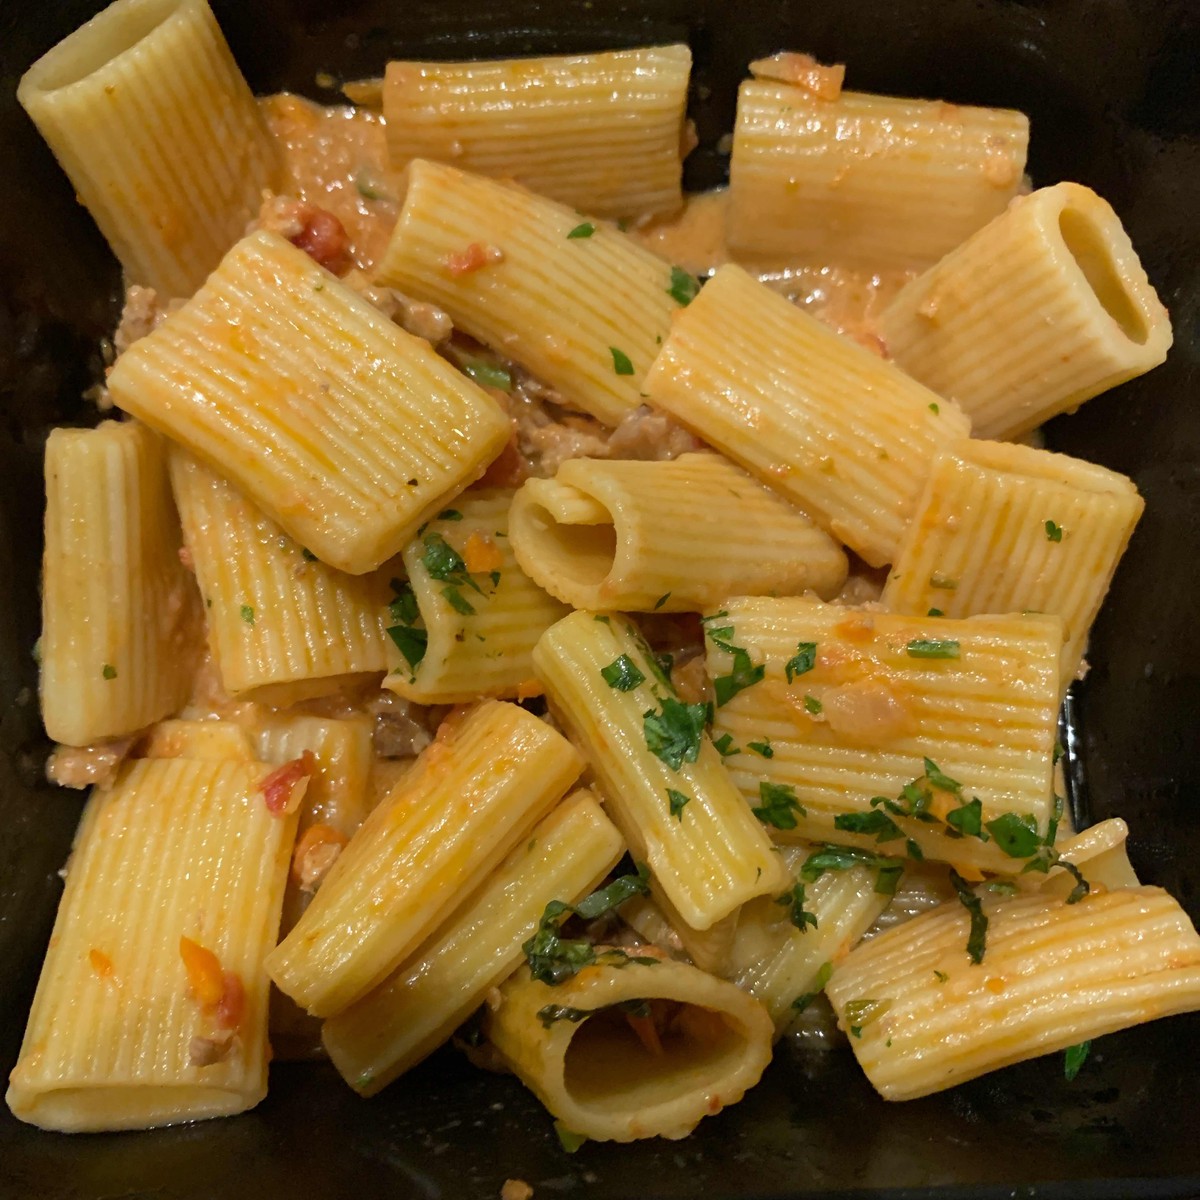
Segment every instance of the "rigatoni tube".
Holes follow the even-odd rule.
[[[228,479],[297,542],[332,567],[355,574],[365,574],[399,551],[422,523],[483,472],[510,435],[510,421],[492,398],[433,351],[428,342],[405,333],[363,298],[278,235],[263,230],[241,239],[190,302],[122,354],[107,380],[113,402],[173,438]]]
[[[228,481],[182,449],[174,446],[169,454],[171,479],[182,522],[185,542],[206,607],[208,642],[224,688],[234,695],[253,691],[253,699],[280,705],[335,691],[351,677],[386,670],[386,607],[391,594],[388,568],[362,576],[347,575],[318,560]]]
[[[860,945],[835,970],[827,991],[862,1069],[885,1100],[903,1100],[927,1095],[999,1068],[1157,1018],[1200,1008],[1200,938],[1180,905],[1159,888],[1145,887],[1094,893],[1074,904],[1038,894],[1005,900],[983,895],[981,908],[988,921],[983,962],[973,964],[966,951],[970,920],[965,906],[953,901]]]
[[[73,746],[133,733],[178,709],[189,696],[192,668],[200,655],[199,599],[193,582],[179,560],[180,528],[171,494],[162,439],[141,423],[107,422],[92,430],[56,429],[48,439],[45,458],[46,502],[43,567],[40,693],[43,719],[51,738]]]
[[[643,386],[653,402],[796,504],[826,530],[876,566],[891,562],[937,449],[969,432],[969,423],[956,407],[923,387],[894,366],[825,327],[735,265],[725,265],[678,317]]]
[[[647,1137],[682,1138],[703,1119],[738,1101],[759,1079],[771,1055],[772,1024],[764,1009],[741,989],[689,965],[667,960],[589,966],[558,987],[532,980],[524,967],[502,988],[499,1006],[486,1017],[485,1033],[504,1061],[566,1128],[593,1140],[626,1142]]]
[[[199,286],[258,210],[262,191],[276,185],[278,158],[255,99],[235,62],[206,0],[117,0],[39,59],[21,79],[17,97],[49,145],[133,283],[148,285],[167,297],[187,297]]]
[[[582,769],[581,759],[569,742],[549,726],[516,705],[491,700],[448,719],[436,739],[355,834],[292,932],[268,957],[268,970],[281,989],[314,1015],[332,1017],[384,980],[488,873],[566,791]]]
[[[242,1112],[267,1094],[267,988],[264,957],[275,943],[296,816],[269,812],[261,786],[269,765],[147,759],[127,766],[112,788],[94,791],[76,837],[64,892],[7,1100],[16,1117],[44,1128],[74,1132],[153,1127]]]
[[[419,159],[406,168],[402,210],[376,276],[380,282],[444,309],[458,328],[495,349],[562,393],[565,403],[614,426],[642,402],[640,384],[670,326],[672,314],[693,295],[697,284],[608,224],[585,221],[578,212],[515,186]]]
[[[547,590],[578,609],[675,612],[704,611],[730,595],[791,594],[810,589],[830,598],[846,580],[846,556],[831,538],[780,497],[717,454],[690,453],[672,461],[647,462],[576,459],[563,463],[553,480],[531,479],[517,493],[511,517],[512,548],[525,571]]]
[[[390,161],[397,170],[416,157],[437,160],[489,176],[515,180],[531,190],[595,216],[617,218],[675,211],[681,204],[681,149],[691,58],[689,47],[680,44],[583,55],[466,62],[389,62],[383,83],[382,102]]]
[[[916,615],[936,606],[949,618],[985,613],[1029,611],[1061,616],[1064,636],[1060,685],[1063,692],[1074,677],[1085,649],[1086,638],[1145,504],[1130,479],[1096,464],[1031,447],[971,439],[957,442],[938,455],[888,576],[882,599],[891,610]]]
[[[933,263],[1004,210],[1021,185],[1029,136],[1029,118],[1017,111],[845,92],[833,99],[819,98],[804,88],[768,80],[748,80],[740,86],[730,168],[729,246],[737,256],[790,265],[797,259],[825,266],[832,262],[921,269]]]
[[[587,757],[601,791],[635,858],[647,862],[654,877],[683,920],[699,931],[707,930],[751,897],[772,891],[781,883],[781,871],[769,839],[732,783],[703,729],[704,706],[680,703],[645,644],[622,617],[577,611],[547,630],[534,651],[534,665],[552,708]]]
[[[321,1040],[342,1077],[361,1094],[371,1096],[416,1064],[447,1038],[519,964],[523,944],[534,932],[546,906],[555,900],[573,903],[591,891],[617,862],[625,845],[591,793],[581,789],[552,811],[497,869],[463,909],[412,956],[411,960],[366,996],[324,1024]]]
[[[1169,317],[1149,281],[1121,221],[1106,201],[1081,184],[1061,183],[1016,199],[1003,213],[902,290],[880,317],[880,330],[891,356],[905,371],[936,392],[956,400],[971,419],[976,437],[1012,439],[1107,389],[1163,363],[1173,339]]]
[[[471,489],[429,523],[402,553],[408,584],[402,583],[390,606],[387,689],[421,704],[461,703],[483,696],[523,699],[541,692],[532,667],[532,649],[545,629],[567,614],[567,608],[536,584],[518,565],[508,531],[513,491],[498,489]]]
[[[1057,725],[1061,622],[1048,616],[980,616],[962,620],[909,616],[823,604],[804,598],[730,600],[721,614],[706,621],[709,672],[718,694],[712,736],[729,738],[725,768],[750,803],[762,806],[782,788],[797,803],[776,822],[780,837],[846,843],[903,857],[910,838],[926,856],[957,864],[961,870],[1019,873],[1051,817],[1052,757]],[[1000,818],[1031,825],[1036,832],[1018,836],[1035,844],[1020,856],[1005,854],[984,823]],[[928,801],[915,806],[903,794],[910,783],[929,792]],[[948,816],[979,797],[979,810]],[[940,770],[941,780],[930,778],[927,759]]]

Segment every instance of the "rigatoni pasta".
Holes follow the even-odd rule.
[[[208,642],[224,686],[231,694],[253,693],[257,699],[286,703],[334,691],[350,677],[383,672],[387,668],[386,633],[391,571],[387,569],[352,577],[321,562],[225,479],[177,446],[170,454],[171,481],[183,524],[184,539],[206,608]]]
[[[145,425],[107,421],[95,430],[59,429],[51,433],[45,453],[46,504],[43,570],[40,692],[43,718],[50,737],[69,745],[84,745],[104,738],[132,734],[178,709],[187,699],[198,648],[194,630],[198,600],[194,585],[179,560],[180,526],[170,494],[163,441]]]
[[[17,94],[133,283],[151,286],[166,297],[187,297],[201,284],[258,209],[262,190],[276,186],[279,157],[250,91],[205,0],[118,0],[43,56],[23,76]]]
[[[532,669],[532,650],[541,634],[569,610],[540,587],[519,567],[509,532],[512,490],[471,489],[426,525],[402,554],[406,577],[390,602],[388,664],[390,672],[383,685],[401,696],[425,704],[462,703],[481,697],[527,698],[541,691]]]
[[[268,982],[262,962],[277,937],[285,876],[296,825],[295,813],[269,811],[261,786],[270,766],[181,760],[143,760],[128,767],[113,788],[94,792],[80,826],[55,929],[6,1101],[18,1116],[44,1128],[77,1132],[159,1126],[240,1112],[257,1104],[266,1095],[268,1050],[266,1035]]]
[[[1078,669],[1088,633],[1145,504],[1131,479],[1095,464],[1030,447],[965,439],[944,450],[935,460],[918,505],[893,564],[883,594],[884,605],[898,612],[917,614],[936,608],[950,618],[982,613],[1031,611],[1059,615],[1063,623],[1061,686],[1064,691]]]
[[[452,720],[353,837],[292,933],[268,956],[267,967],[277,986],[315,1016],[334,1016],[383,981],[462,898],[464,890],[477,885],[565,792],[581,771],[581,757],[559,733],[515,705],[491,700]]]
[[[693,453],[665,462],[610,462],[582,459],[565,461],[553,480],[530,480],[520,489],[513,504],[511,531],[514,552],[525,571],[542,587],[578,609],[684,612],[705,610],[732,594],[794,594],[810,588],[828,599],[846,581],[846,557],[831,538],[790,505],[718,455]]]
[[[880,330],[892,358],[908,373],[933,390],[956,400],[970,418],[977,437],[996,439],[1016,438],[1059,413],[1076,409],[1084,400],[1163,363],[1172,340],[1171,324],[1115,211],[1090,189],[1074,183],[1061,183],[1015,199],[1008,209],[901,291],[880,317]]]
[[[837,335],[734,265],[723,266],[672,325],[671,332],[643,385],[652,401],[799,506],[821,526],[875,566],[892,561],[936,451],[969,432],[969,423],[953,403],[943,400],[868,351]]]
[[[568,404],[614,426],[641,402],[641,383],[670,327],[672,314],[694,294],[697,284],[608,224],[587,221],[578,212],[517,187],[432,162],[417,159],[404,172],[401,213],[377,273],[377,281],[445,309],[457,326],[560,391]]]
[[[615,865],[623,849],[622,838],[590,792],[583,790],[567,798],[536,827],[528,841],[518,846],[451,922],[413,955],[411,961],[359,1001],[324,1023],[321,1038],[340,1074],[362,1095],[373,1095],[420,1061],[467,1019],[489,992],[511,974],[522,956],[522,943],[534,932],[546,906],[556,900],[576,901],[592,890]]]
[[[1028,118],[1018,111],[846,92],[827,100],[804,87],[768,80],[748,80],[740,86],[730,168],[729,244],[736,254],[778,263],[839,261],[895,268],[927,267],[1001,213],[1021,185],[1029,134]]]
[[[444,162],[484,175],[515,180],[532,190],[595,216],[615,218],[669,212],[680,208],[683,126],[692,54],[687,46],[679,44],[583,55],[465,62],[388,62],[381,91],[390,161],[398,169],[417,157]]]
[[[114,402],[177,441],[221,473],[301,545],[330,566],[358,575],[371,570],[399,551],[422,522],[482,473],[508,437],[509,422],[493,399],[436,355],[427,342],[404,332],[304,253],[274,233],[262,230],[241,239],[190,302],[120,356],[107,381]]]

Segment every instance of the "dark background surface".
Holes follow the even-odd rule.
[[[1132,475],[1148,505],[1092,639],[1092,673],[1076,691],[1075,800],[1092,819],[1121,814],[1132,824],[1131,855],[1143,879],[1169,887],[1200,918],[1200,661],[1196,593],[1200,578],[1200,336],[1200,5],[1194,0],[740,0],[495,0],[490,4],[216,0],[214,7],[255,90],[291,89],[333,100],[313,82],[318,69],[344,79],[378,74],[389,55],[454,57],[596,49],[686,38],[696,54],[692,107],[703,143],[687,164],[692,188],[721,182],[727,164],[715,143],[732,125],[736,84],[749,58],[788,47],[849,64],[849,87],[1020,107],[1033,117],[1030,172],[1038,185],[1071,178],[1092,185],[1115,205],[1174,319],[1177,343],[1166,366],[1051,424],[1049,444]],[[759,1088],[685,1141],[560,1150],[541,1107],[513,1080],[478,1074],[443,1052],[369,1103],[357,1099],[326,1066],[278,1065],[267,1101],[245,1117],[141,1134],[64,1136],[40,1133],[0,1112],[0,1195],[7,1197],[363,1197],[495,1198],[505,1177],[523,1177],[547,1198],[863,1196],[1200,1197],[1200,1018],[1172,1019],[1100,1040],[1076,1082],[1064,1082],[1060,1055],[1024,1064],[926,1100],[888,1106],[878,1100],[846,1051],[814,1057],[782,1049]],[[97,371],[96,342],[115,322],[118,277],[102,242],[12,97],[21,70],[99,7],[90,0],[0,3],[0,695],[0,1076],[12,1067],[60,889],[58,876],[81,805],[38,782],[45,751],[34,701],[42,446],[49,424],[89,419],[77,396]]]

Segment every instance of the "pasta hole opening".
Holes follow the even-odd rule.
[[[84,80],[135,48],[181,10],[185,6],[178,0],[143,0],[143,2],[124,6],[116,12],[103,11],[89,23],[92,31],[89,36],[80,36],[82,30],[64,40],[45,57],[37,84],[41,91],[50,92],[70,87]]]
[[[249,1097],[240,1091],[212,1086],[182,1085],[73,1087],[57,1088],[37,1096],[29,1106],[21,1105],[22,1118],[43,1128],[72,1132],[94,1129],[99,1118],[105,1130],[133,1130],[159,1127],[237,1113],[249,1106]]]
[[[1101,231],[1090,218],[1074,208],[1066,206],[1059,215],[1059,230],[1066,247],[1084,275],[1097,300],[1129,340],[1139,345],[1144,344],[1149,336],[1149,328],[1145,315],[1130,294],[1118,270],[1111,247]]]
[[[580,1023],[568,1046],[563,1067],[565,1088],[581,1107],[605,1113],[627,1112],[631,1107],[642,1109],[677,1099],[681,1092],[713,1091],[728,1074],[746,1040],[722,1013],[688,1003],[656,999],[645,1002],[650,1014],[642,1018],[620,1007],[606,1008]]]
[[[545,562],[553,566],[554,574],[578,587],[596,588],[600,586],[613,571],[617,550],[616,530],[611,523],[580,525],[561,523],[542,506],[534,506],[529,516],[540,537],[539,552]]]

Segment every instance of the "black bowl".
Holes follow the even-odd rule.
[[[1072,799],[1083,820],[1119,814],[1131,822],[1130,853],[1142,879],[1168,887],[1200,917],[1200,644],[1195,601],[1200,555],[1200,406],[1196,406],[1200,264],[1200,13],[1194,0],[758,0],[503,0],[487,3],[294,0],[213,3],[252,86],[333,99],[314,82],[319,70],[346,79],[378,74],[389,56],[463,57],[596,49],[686,39],[696,54],[692,109],[703,141],[686,168],[692,188],[720,183],[727,165],[716,140],[732,126],[736,86],[749,59],[782,48],[807,49],[827,61],[846,61],[854,88],[1022,108],[1034,119],[1030,169],[1036,184],[1075,179],[1100,191],[1120,213],[1175,324],[1176,343],[1166,366],[1049,425],[1049,444],[1132,475],[1148,505],[1092,639],[1090,676],[1073,693]],[[0,1112],[0,1189],[10,1197],[221,1196],[495,1198],[505,1177],[528,1179],[537,1196],[799,1198],[820,1195],[1013,1197],[1190,1197],[1200,1195],[1200,1017],[1176,1018],[1099,1040],[1076,1082],[1065,1082],[1060,1055],[1023,1064],[925,1100],[890,1106],[878,1100],[846,1051],[813,1058],[783,1049],[758,1089],[685,1141],[560,1150],[543,1111],[515,1080],[476,1073],[444,1051],[370,1103],[356,1099],[327,1066],[287,1065],[273,1069],[269,1099],[244,1117],[149,1133],[66,1137],[37,1131]],[[100,238],[12,96],[21,71],[102,5],[92,0],[57,0],[34,7],[11,0],[0,14],[0,489],[0,691],[0,1072],[12,1066],[60,891],[58,876],[81,805],[39,781],[46,750],[35,702],[42,447],[50,425],[90,419],[78,396],[98,372],[97,344],[117,315],[118,273]]]

